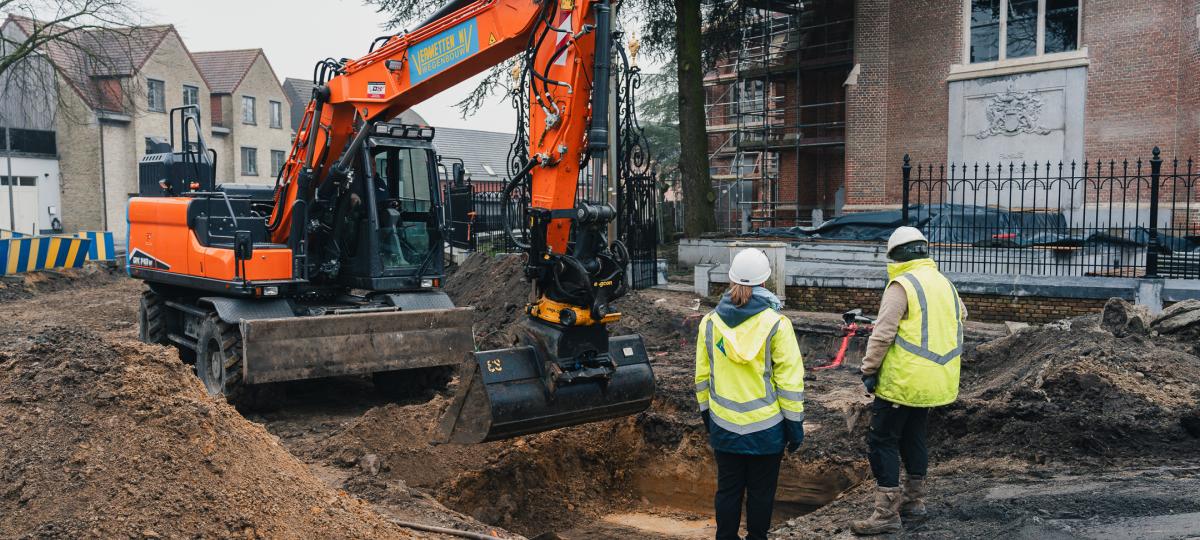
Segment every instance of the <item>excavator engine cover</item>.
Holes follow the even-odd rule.
[[[654,395],[654,377],[642,338],[637,334],[609,338],[603,327],[563,327],[527,320],[518,347],[476,352],[461,374],[458,393],[443,417],[441,429],[444,441],[467,444],[490,441],[635,414],[648,408]]]

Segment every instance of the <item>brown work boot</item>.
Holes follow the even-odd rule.
[[[854,521],[851,526],[851,530],[857,535],[873,535],[899,532],[902,528],[901,520],[898,512],[902,495],[901,487],[888,488],[884,487],[878,487],[875,496],[873,513],[865,520]]]
[[[925,498],[927,494],[927,488],[924,476],[910,475],[905,480],[903,486],[900,513],[901,517],[906,520],[920,520],[926,518],[928,514],[925,502]]]

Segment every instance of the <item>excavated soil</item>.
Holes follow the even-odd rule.
[[[364,504],[319,482],[265,430],[244,420],[230,405],[207,396],[193,376],[167,348],[111,341],[92,331],[65,326],[53,326],[5,343],[0,356],[0,474],[0,536],[51,538],[179,537],[216,537],[271,538],[317,535],[344,538],[400,538],[409,536],[367,509]]]
[[[0,304],[16,300],[30,298],[38,294],[42,294],[74,288],[102,286],[116,282],[124,277],[123,271],[112,265],[89,264],[81,268],[26,273],[0,277]]]
[[[400,537],[409,531],[389,526],[392,518],[504,536],[552,533],[564,539],[711,538],[711,500],[716,472],[691,393],[696,325],[712,300],[671,290],[636,291],[616,303],[624,315],[613,331],[642,333],[650,352],[658,389],[652,407],[639,415],[481,445],[434,444],[439,417],[455,390],[401,400],[375,392],[368,378],[347,377],[285,384],[280,407],[243,418],[221,401],[208,398],[170,350],[136,343],[136,304],[141,284],[117,277],[97,277],[54,291],[33,290],[2,305],[13,314],[0,336],[0,538],[137,536]],[[907,526],[903,538],[1184,538],[1200,534],[1200,363],[1193,329],[1158,337],[1146,329],[1116,338],[1090,317],[1022,330],[1008,337],[994,325],[968,325],[961,400],[933,415],[931,520]],[[853,368],[864,340],[853,340],[848,368],[806,374],[806,441],[799,453],[784,458],[774,536],[781,538],[848,537],[848,523],[866,513],[871,494],[865,458],[866,397]],[[481,347],[507,346],[505,330],[521,317],[531,289],[521,278],[522,258],[473,256],[451,272],[447,290],[458,304],[476,307],[475,335]],[[791,313],[809,367],[836,350],[839,334],[837,315]]]

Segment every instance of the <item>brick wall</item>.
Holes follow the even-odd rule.
[[[968,310],[970,320],[988,322],[1016,321],[1036,324],[1101,312],[1107,299],[1054,298],[1031,296],[1018,297],[971,294],[963,293],[961,297]],[[849,288],[803,287],[789,286],[786,290],[786,307],[790,309],[819,312],[840,313],[857,308],[863,309],[865,313],[873,314],[877,311],[881,296],[881,290],[873,288]],[[728,285],[720,283],[710,283],[710,290],[715,297],[723,294]]]
[[[881,195],[894,204],[899,204],[901,197],[900,167],[905,153],[909,154],[914,163],[941,163],[946,160],[949,101],[947,78],[951,64],[962,63],[961,25],[963,6],[962,0],[919,0],[915,1],[894,1],[891,13],[889,99],[885,190]]]
[[[1181,26],[1195,26],[1195,19],[1185,20],[1183,11],[1195,11],[1194,5],[1185,10],[1185,4],[1194,4],[1194,0],[1148,0],[1140,3],[1123,0],[1089,0],[1084,4],[1082,45],[1089,48],[1088,84],[1085,117],[1085,154],[1089,160],[1149,157],[1150,146],[1157,144],[1163,151],[1164,158],[1187,153],[1194,149],[1183,148],[1179,120],[1181,91],[1195,95],[1197,87],[1181,88]],[[1194,40],[1188,45],[1194,50],[1196,44]],[[1195,131],[1195,123],[1187,129]]]
[[[1179,122],[1181,133],[1180,156],[1200,158],[1200,18],[1200,3],[1183,1],[1182,16],[1178,22],[1181,28],[1180,39],[1181,46],[1180,85],[1183,100],[1179,109]]]
[[[845,178],[847,195],[847,211],[863,210],[865,206],[892,203],[885,195],[885,181],[894,168],[887,162],[886,145],[888,132],[889,82],[889,18],[891,9],[888,0],[860,0],[855,2],[854,61],[860,69],[856,84],[847,87],[846,96],[847,105],[846,162]]]

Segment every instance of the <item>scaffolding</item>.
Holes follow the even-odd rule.
[[[845,95],[841,85],[850,69],[852,53],[853,5],[845,0],[734,0],[741,20],[739,48],[717,62],[715,68],[706,77],[710,172],[717,195],[717,225],[727,232],[744,232],[764,226],[812,225],[833,203],[829,187],[842,184],[834,173],[842,169],[841,163],[829,163],[824,172],[802,165],[842,159],[845,136]]]

